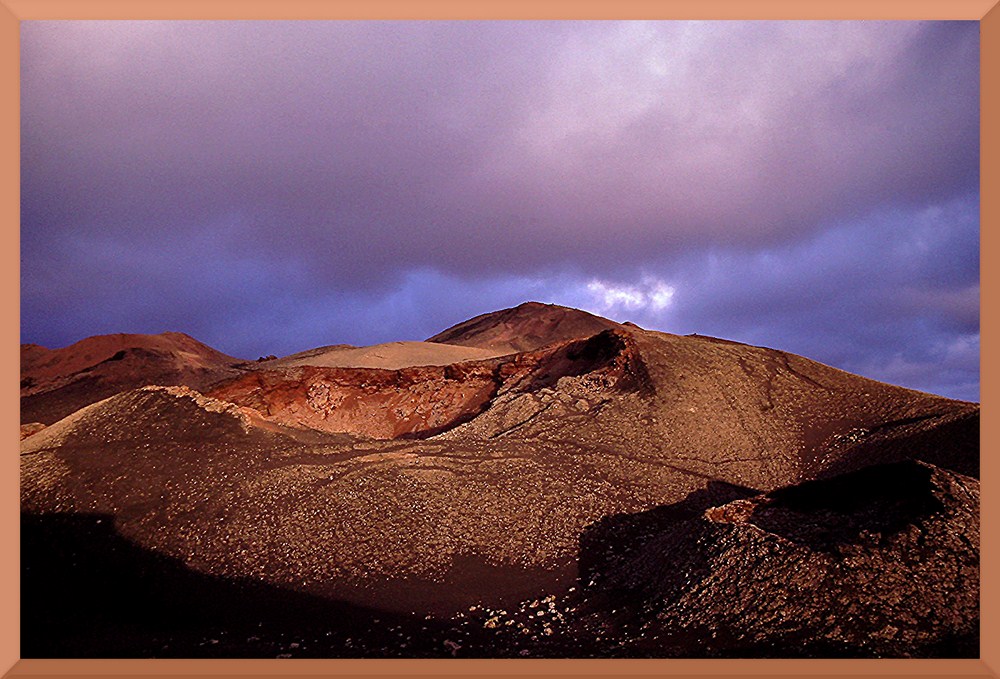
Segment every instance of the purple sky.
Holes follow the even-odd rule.
[[[979,35],[977,22],[30,22],[22,22],[22,115],[21,340],[56,347],[97,333],[181,330],[237,357],[282,354],[326,344],[421,339],[469,316],[531,300],[569,305],[667,332],[708,334],[788,350],[862,375],[958,398],[979,400]]]

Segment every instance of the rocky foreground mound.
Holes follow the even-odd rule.
[[[618,634],[623,655],[641,655],[658,651],[681,655],[698,654],[755,657],[891,657],[978,653],[979,599],[979,481],[920,462],[908,461],[870,467],[826,480],[808,482],[712,507],[690,518],[656,516],[656,512],[604,519],[588,529],[583,540],[597,560],[589,565],[588,577],[598,581],[588,607],[594,612],[583,628],[598,622],[614,630],[631,629],[631,634]]]
[[[101,591],[106,574],[97,566],[67,573],[52,563],[99,564],[91,549],[118,554],[116,581],[131,583],[114,616],[97,625],[78,594],[59,590],[68,604],[49,606],[52,591],[28,587],[25,601],[38,600],[29,629],[59,630],[55,640],[35,646],[40,654],[234,655],[311,654],[323,656],[438,655],[779,655],[793,641],[806,655],[967,655],[976,636],[978,580],[978,406],[871,381],[780,351],[707,338],[670,335],[606,321],[586,337],[568,337],[597,317],[557,307],[524,305],[471,321],[449,339],[498,343],[512,328],[535,327],[531,350],[440,366],[369,368],[268,361],[241,365],[202,394],[188,389],[153,387],[119,393],[26,437],[22,443],[22,499],[26,581],[42,583],[63,575],[80,590]],[[150,594],[147,582],[161,582],[178,596],[167,601]],[[288,641],[291,626],[303,639]]]

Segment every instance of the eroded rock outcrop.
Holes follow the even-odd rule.
[[[420,366],[393,370],[307,366],[258,370],[220,384],[208,392],[211,396],[255,409],[274,422],[329,432],[347,433],[380,439],[421,438],[440,433],[480,415],[499,394],[536,392],[553,386],[563,377],[577,377],[596,388],[635,391],[651,388],[645,369],[630,337],[621,331],[608,330],[586,339],[564,342],[538,351],[444,366]]]
[[[20,425],[20,438],[22,441],[26,438],[35,434],[44,429],[46,425],[39,422],[32,422],[30,423]]]

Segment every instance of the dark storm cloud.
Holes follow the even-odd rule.
[[[22,338],[57,345],[99,332],[183,329],[230,352],[249,356],[330,343],[418,339],[471,315],[531,298],[603,309],[607,296],[644,294],[647,323],[671,331],[670,324],[817,353],[848,368],[901,355],[897,373],[928,374],[929,365],[978,331],[978,25],[974,22],[651,22],[423,22],[26,22],[22,24]],[[837,334],[838,318],[859,312],[869,329]],[[657,280],[676,290],[668,301]]]
[[[27,224],[44,224],[45,233],[113,234],[129,245],[152,248],[165,228],[181,239],[229,216],[242,222],[225,246],[291,257],[328,283],[382,282],[404,261],[453,270],[523,270],[583,257],[611,267],[626,256],[712,242],[758,243],[799,236],[838,214],[856,213],[888,199],[906,203],[973,186],[977,179],[976,46],[974,24],[961,30],[902,24],[480,24],[171,24],[26,25],[24,39],[24,144]],[[501,243],[506,246],[503,259],[484,255]]]
[[[682,334],[697,332],[786,350],[877,379],[969,400],[978,400],[979,332],[978,199],[969,196],[914,211],[887,210],[830,228],[803,242],[748,251],[732,249],[693,253],[667,265],[649,268],[646,273],[674,289],[670,305],[658,311],[649,304],[604,304],[600,298],[583,299],[580,304],[624,321],[628,317],[645,326]]]

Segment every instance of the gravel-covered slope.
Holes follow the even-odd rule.
[[[654,516],[636,516],[629,522],[606,520],[589,529],[586,541],[599,546],[599,557],[589,572],[600,583],[591,590],[591,614],[582,629],[603,625],[630,632],[621,636],[623,655],[665,652],[670,655],[801,656],[893,657],[974,654],[978,646],[979,604],[979,483],[975,479],[920,462],[906,461],[875,466],[822,481],[808,482],[710,508],[691,518],[657,523]],[[618,614],[608,612],[607,601],[618,601]],[[614,546],[628,548],[616,556]]]

